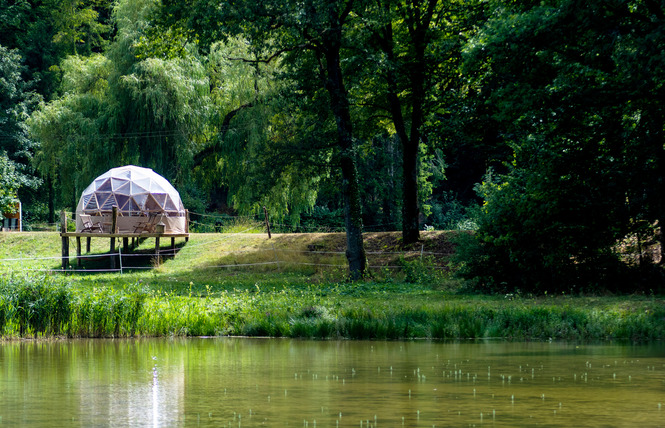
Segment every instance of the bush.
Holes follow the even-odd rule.
[[[557,162],[549,162],[545,170],[515,169],[509,174],[499,177],[488,175],[485,182],[477,188],[485,201],[478,219],[479,227],[472,240],[467,239],[459,244],[457,257],[461,264],[460,273],[464,278],[474,278],[482,291],[503,292],[519,290],[532,293],[594,291],[605,289],[613,291],[632,291],[632,283],[623,281],[626,277],[626,269],[613,250],[615,243],[626,232],[621,226],[620,209],[614,207],[618,202],[614,198],[587,200],[583,196],[600,190],[592,188],[593,182],[579,182],[557,172]]]

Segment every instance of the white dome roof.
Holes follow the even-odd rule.
[[[77,207],[77,213],[84,213],[91,214],[111,211],[113,206],[117,206],[120,213],[124,215],[137,215],[141,213],[149,213],[164,212],[171,216],[185,216],[185,210],[178,192],[165,178],[156,173],[151,169],[129,165],[111,169],[98,177],[83,191]]]

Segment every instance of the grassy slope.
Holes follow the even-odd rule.
[[[155,268],[153,258],[145,255],[153,252],[154,240],[143,242],[130,256],[122,263],[150,269],[130,270],[126,273],[97,273],[45,274],[27,269],[57,269],[60,265],[60,238],[56,233],[0,233],[0,311],[0,334],[6,337],[62,334],[74,336],[181,335],[208,335],[212,334],[366,338],[456,338],[485,337],[594,339],[605,338],[652,339],[665,337],[665,312],[663,300],[652,297],[556,297],[533,299],[508,299],[504,296],[471,296],[458,294],[459,284],[447,277],[444,267],[453,248],[444,232],[424,232],[423,244],[401,251],[398,233],[369,233],[366,238],[369,262],[376,267],[370,280],[359,283],[345,282],[344,238],[342,234],[297,234],[274,235],[270,241],[264,234],[193,234],[186,245],[179,240],[177,255]],[[107,266],[108,260],[90,257],[82,262],[88,271]],[[108,251],[108,239],[93,239],[92,256]]]

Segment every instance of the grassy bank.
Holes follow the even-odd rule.
[[[134,251],[137,260],[143,252],[147,269],[128,269],[128,273],[46,273],[30,270],[59,267],[59,236],[45,234],[0,234],[0,299],[0,335],[5,338],[62,336],[83,337],[167,336],[174,335],[227,335],[367,339],[456,338],[571,339],[626,339],[641,340],[665,338],[665,305],[662,298],[645,296],[615,297],[570,297],[526,298],[517,296],[468,296],[460,293],[461,284],[447,277],[445,250],[449,245],[446,234],[431,235],[424,245],[409,252],[400,252],[394,236],[375,236],[383,251],[376,251],[374,277],[366,282],[349,283],[344,280],[343,256],[338,253],[339,235],[284,235],[269,241],[263,235],[193,235],[189,243],[158,267],[153,267],[151,243],[145,242]],[[31,258],[6,261],[14,254],[32,251]],[[108,242],[97,243],[93,242],[93,254],[101,254]],[[82,266],[91,269],[101,263],[91,258]]]

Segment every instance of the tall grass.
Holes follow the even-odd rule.
[[[380,339],[465,339],[470,338],[547,339],[621,339],[644,340],[665,338],[665,307],[662,300],[647,297],[624,299],[588,299],[560,298],[538,299],[465,298],[449,295],[418,284],[400,283],[345,283],[311,284],[297,288],[255,286],[218,291],[208,286],[202,292],[189,285],[189,293],[149,289],[144,283],[138,282],[119,288],[100,286],[84,287],[67,279],[48,276],[28,277],[1,275],[0,280],[0,334],[3,338],[64,336],[79,337],[186,336],[229,335],[317,338]]]

